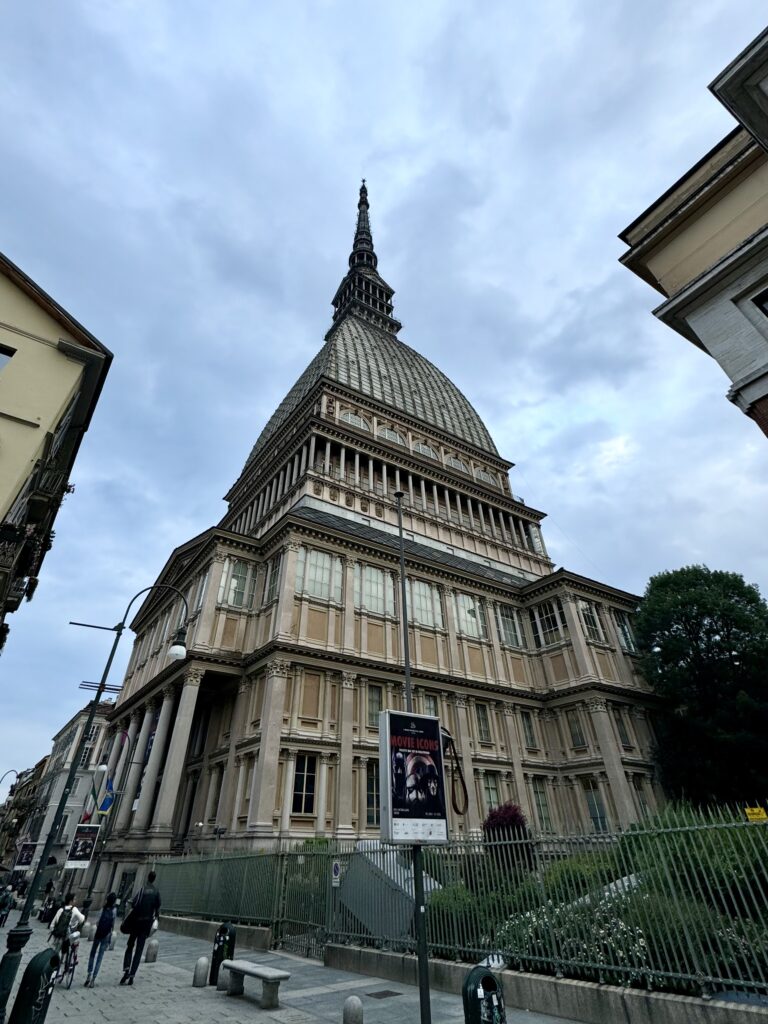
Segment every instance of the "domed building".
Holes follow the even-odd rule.
[[[492,806],[513,799],[537,831],[600,830],[628,825],[659,800],[653,777],[648,688],[637,672],[631,618],[638,598],[553,566],[540,529],[544,515],[511,492],[509,469],[471,402],[436,366],[400,340],[391,288],[379,274],[363,183],[349,268],[333,299],[333,320],[323,345],[263,429],[227,498],[228,508],[220,523],[174,550],[157,582],[182,592],[189,606],[187,657],[182,663],[168,659],[169,638],[185,618],[184,605],[173,589],[152,590],[132,624],[137,638],[113,717],[114,739],[109,763],[118,799],[95,891],[119,887],[149,854],[226,846],[266,848],[283,837],[375,837],[379,827],[378,718],[380,710],[403,708],[403,646],[400,626],[397,491],[403,503],[410,656],[416,713],[437,714],[455,741],[470,795],[466,815],[450,812],[453,831],[476,830]]]

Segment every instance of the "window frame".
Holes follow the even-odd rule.
[[[374,684],[368,683],[366,693],[366,713],[367,727],[378,730],[379,726],[379,715],[383,708],[383,687],[378,684]],[[373,700],[371,698],[376,691],[378,694],[377,698]]]
[[[291,809],[291,814],[298,815],[313,815],[315,806],[317,774],[317,754],[297,753],[294,775]],[[297,810],[297,801],[300,806]]]
[[[489,710],[488,706],[483,702],[475,702],[475,719],[477,728],[478,740],[481,743],[491,745],[493,741]]]

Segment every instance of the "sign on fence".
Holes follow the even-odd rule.
[[[745,807],[745,813],[748,821],[752,822],[755,821],[768,821],[768,815],[762,806],[758,806],[756,807]]]
[[[444,843],[448,841],[446,810],[446,794],[440,725],[437,717],[383,710],[379,717],[379,759],[381,787],[381,838],[392,843]]]

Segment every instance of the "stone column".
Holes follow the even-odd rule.
[[[365,756],[358,758],[358,796],[359,800],[358,813],[358,835],[364,835],[367,827],[367,768],[368,760]]]
[[[121,831],[127,828],[131,819],[132,809],[143,768],[143,760],[148,741],[156,707],[154,700],[147,703],[139,735],[131,757],[115,827],[116,831]]]
[[[242,801],[246,767],[246,763],[243,755],[238,755],[235,759],[235,768],[237,777],[234,793],[234,802],[230,808],[229,819],[229,829],[230,833],[234,833],[238,830],[239,820],[239,812]]]
[[[354,705],[354,689],[357,676],[353,673],[343,672],[342,679],[340,721],[340,737],[341,747],[337,794],[337,825],[336,834],[338,838],[350,838],[355,834],[352,825],[352,778],[354,727],[353,711]]]
[[[324,752],[319,755],[319,767],[317,789],[317,809],[316,836],[324,836],[326,832],[327,800],[328,772],[328,766],[332,759],[336,755]]]
[[[163,700],[150,755],[142,782],[141,792],[133,823],[134,830],[139,831],[145,830],[149,824],[160,765],[165,753],[165,745],[172,718],[175,701],[175,690],[173,686],[167,686],[163,691]]]
[[[477,798],[470,741],[471,733],[468,716],[468,700],[462,696],[458,696],[455,701],[455,707],[457,726],[456,744],[462,763],[462,769],[469,796],[466,818],[467,829],[475,829],[480,827],[481,821]]]
[[[283,750],[284,766],[283,793],[279,828],[281,836],[289,835],[294,782],[295,781],[296,751],[292,750]]]
[[[605,700],[601,698],[593,698],[586,703],[590,713],[618,818],[619,825],[624,828],[636,820],[633,799],[609,716],[608,708]]]
[[[230,739],[229,750],[220,800],[220,820],[224,823],[228,822],[232,815],[232,809],[238,777],[236,770],[236,749],[238,741],[245,735],[247,715],[253,680],[252,676],[245,676],[240,682],[235,700],[230,727]]]
[[[193,666],[185,670],[180,700],[176,714],[159,794],[152,825],[153,830],[169,830],[172,826],[175,805],[184,769],[196,704],[200,686],[205,669]]]
[[[517,715],[514,705],[505,701],[502,705],[502,728],[508,757],[511,763],[515,786],[518,794],[518,802],[530,825],[534,822],[533,816],[528,794],[525,784],[520,747]]]
[[[308,466],[310,470],[315,471],[315,465],[316,441],[316,435],[311,434],[310,439],[308,461]]]
[[[198,624],[195,637],[195,647],[208,650],[214,646],[214,633],[216,608],[221,581],[226,559],[222,553],[216,553],[213,558],[211,576],[205,593],[202,607],[199,614]]]
[[[594,678],[594,671],[582,629],[580,619],[576,607],[576,598],[572,593],[561,594],[561,599],[575,660],[580,677],[589,676]]]
[[[206,795],[204,810],[202,817],[203,827],[203,833],[204,833],[210,821],[214,816],[215,812],[214,801],[218,787],[217,783],[217,779],[220,769],[220,764],[215,764],[208,767],[207,772]]]
[[[272,837],[274,833],[273,819],[276,793],[278,760],[281,741],[282,723],[287,680],[291,667],[290,661],[275,659],[268,664],[266,684],[261,719],[261,740],[258,759],[254,769],[249,811],[248,825],[260,837]]]
[[[126,770],[134,745],[139,726],[139,719],[141,715],[138,709],[134,709],[131,713],[126,735],[125,729],[119,734],[122,739],[122,744],[113,780],[113,786],[115,795],[123,791],[123,781]],[[117,807],[114,808],[113,814],[117,811]]]
[[[446,628],[448,633],[448,648],[449,668],[457,673],[460,662],[453,598],[453,590],[442,584],[437,584],[443,604]]]
[[[343,595],[344,605],[343,640],[343,650],[347,653],[355,653],[355,646],[354,631],[355,621],[354,598],[354,574],[356,562],[347,556],[342,556],[342,561],[344,580],[344,591]]]
[[[497,681],[504,679],[504,662],[499,640],[498,631],[498,625],[493,604],[484,597],[481,600],[486,621],[489,636],[493,653],[494,665],[494,676]]]
[[[295,587],[297,556],[300,545],[294,541],[289,541],[285,546],[281,569],[281,574],[276,617],[278,637],[291,639],[291,630],[295,600]]]

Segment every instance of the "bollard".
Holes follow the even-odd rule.
[[[208,974],[209,962],[207,956],[201,956],[197,961],[195,966],[193,980],[193,987],[206,987]]]
[[[145,963],[155,963],[158,957],[159,941],[156,939],[150,939],[147,943],[145,957]]]
[[[9,1020],[9,1024],[43,1024],[45,1019],[53,990],[55,974],[60,962],[58,954],[52,949],[48,948],[33,956],[25,969]]]
[[[209,985],[218,985],[220,966],[224,959],[233,959],[236,942],[236,928],[230,923],[224,922],[217,930],[214,939],[209,978]]]
[[[360,999],[356,996],[349,996],[345,1001],[343,1008],[342,1024],[363,1024],[363,1005]]]

